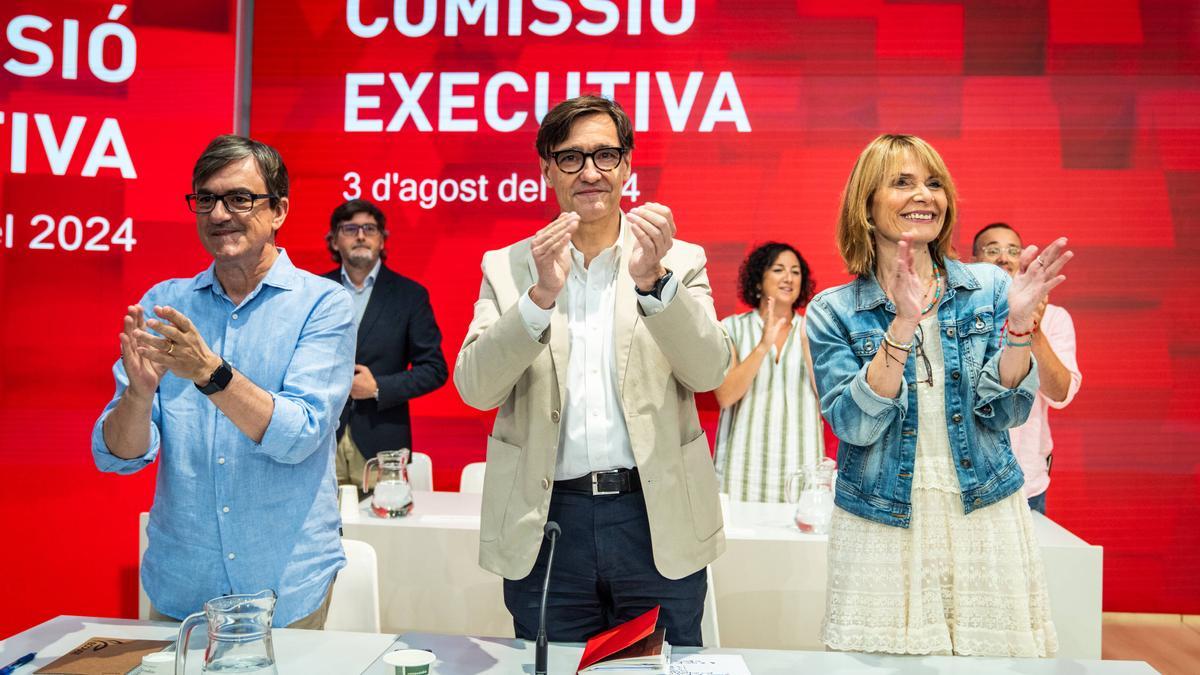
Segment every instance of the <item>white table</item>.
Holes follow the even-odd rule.
[[[355,518],[343,512],[343,537],[369,542],[375,549],[379,559],[381,623],[383,630],[399,633],[412,629],[438,633],[510,637],[514,636],[512,620],[503,603],[501,578],[480,568],[478,562],[481,494],[415,491],[414,510],[405,518],[381,519],[371,515],[367,500],[362,503]]]
[[[847,653],[716,648],[712,649],[677,648],[672,651],[672,663],[689,654],[740,654],[752,675],[796,675],[800,673],[852,673],[856,675],[890,675],[898,673],[919,673],[923,675],[1148,675],[1156,672],[1146,662],[1069,659],[1016,659],[934,656],[890,656]],[[431,650],[439,658],[435,665],[436,675],[508,675],[533,672],[534,648],[532,643],[508,638],[486,638],[409,633],[396,642],[397,648],[416,648]],[[582,646],[554,644],[549,647],[547,672],[551,674],[574,673],[582,652]],[[380,662],[362,675],[386,675],[386,667]]]
[[[273,634],[278,671],[285,675],[385,675],[389,672],[380,659],[385,652],[407,647],[429,649],[437,655],[436,675],[507,675],[532,672],[533,646],[528,642],[510,639],[410,633],[400,637],[382,634],[276,629]],[[672,662],[688,654],[739,654],[754,675],[792,675],[803,672],[819,672],[888,675],[896,673],[995,675],[1144,675],[1156,672],[1143,662],[1058,659],[1054,660],[883,656],[842,653],[717,649],[674,649]],[[177,629],[173,624],[71,616],[60,616],[0,642],[0,666],[32,650],[38,654],[36,660],[16,671],[17,675],[30,675],[90,637],[172,639]],[[554,644],[549,649],[549,674],[573,673],[582,651],[581,646]],[[198,673],[203,656],[198,649],[204,640],[193,637],[195,652],[189,652],[189,673]]]
[[[415,510],[410,517],[386,520],[371,516],[364,502],[356,515],[344,517],[343,535],[371,543],[379,554],[382,628],[399,633],[414,630],[441,633],[513,637],[511,618],[503,604],[501,579],[478,568],[478,535],[481,495],[450,492],[415,492]],[[818,634],[824,611],[827,537],[803,534],[791,525],[791,505],[730,502],[726,509],[727,552],[712,565],[721,643],[725,647],[777,649],[823,650]],[[1035,531],[1041,546],[1060,645],[1060,657],[1099,659],[1101,636],[1102,548],[1088,544],[1041,514],[1033,513]]]
[[[17,670],[14,675],[27,675],[47,665],[92,637],[106,637],[163,640],[174,640],[178,633],[178,624],[171,623],[74,616],[59,616],[0,642],[0,667],[30,652],[38,653],[33,662]],[[326,675],[338,673],[360,673],[369,668],[393,645],[397,636],[393,635],[290,629],[275,629],[271,632],[278,672],[289,675],[308,673]],[[187,673],[199,675],[202,671],[206,633],[202,626],[193,632],[189,644]]]

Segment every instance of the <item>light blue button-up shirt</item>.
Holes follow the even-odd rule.
[[[354,303],[355,319],[356,328],[361,322],[368,304],[383,260],[377,260],[371,271],[364,280],[362,288],[357,287],[350,278],[343,264],[341,271],[342,284],[350,293]]]
[[[101,471],[129,474],[160,460],[141,576],[147,594],[158,611],[180,618],[200,609],[205,601],[221,595],[274,589],[279,596],[273,622],[282,627],[315,612],[345,560],[340,541],[333,460],[338,417],[347,398],[353,375],[355,340],[353,305],[345,290],[336,283],[297,269],[282,251],[263,281],[236,307],[221,287],[211,267],[192,279],[172,279],[155,285],[140,302],[149,318],[155,305],[171,305],[190,318],[211,349],[274,399],[274,410],[261,444],[245,436],[192,382],[169,373],[162,378],[151,409],[151,442],[144,456],[126,461],[108,452],[101,427],[129,383],[120,359],[113,367],[117,393],[95,423],[92,438],[93,459]]]

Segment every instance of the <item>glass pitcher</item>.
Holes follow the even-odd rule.
[[[817,534],[827,534],[832,517],[834,505],[833,491],[836,472],[836,462],[829,458],[823,458],[818,464],[805,467],[788,478],[785,489],[789,502],[797,504],[794,516],[795,523],[802,532]],[[794,487],[795,481],[800,481],[799,498]]]
[[[252,673],[258,675],[277,675],[273,650],[271,627],[276,599],[275,591],[265,590],[252,595],[240,594],[220,597],[205,602],[204,611],[189,615],[181,624],[176,645],[175,674],[182,675],[186,673],[187,644],[191,631],[202,622],[207,621],[208,645],[205,654],[203,672],[224,673]]]
[[[371,509],[376,516],[384,518],[394,518],[406,516],[412,509],[413,503],[411,486],[409,482],[407,466],[410,458],[410,449],[403,449],[395,451],[384,451],[369,459],[364,466],[363,475],[363,490],[369,489],[371,484],[368,480],[373,473],[376,478],[371,500]]]

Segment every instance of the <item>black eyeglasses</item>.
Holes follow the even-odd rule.
[[[591,158],[595,167],[601,171],[611,171],[619,165],[625,153],[625,149],[618,147],[603,147],[589,153],[573,149],[562,150],[550,153],[560,171],[570,174],[579,173],[584,167],[587,159]]]
[[[360,224],[352,223],[342,223],[338,225],[338,230],[341,235],[349,237],[357,237],[360,231],[366,236],[374,236],[379,234],[381,230],[377,224],[373,223]]]
[[[222,201],[227,212],[238,213],[244,213],[252,210],[257,200],[279,198],[274,194],[258,194],[238,191],[223,194],[201,193],[193,193],[185,195],[189,210],[198,214],[204,214],[211,213],[215,208],[217,201]]]
[[[917,336],[915,347],[916,352],[919,358],[926,374],[926,379],[918,379],[918,382],[926,384],[931,387],[934,385],[932,373],[931,364],[926,354],[923,346],[924,342],[923,330],[918,323],[917,330]]]

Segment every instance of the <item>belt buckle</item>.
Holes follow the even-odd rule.
[[[620,490],[600,490],[598,486],[598,480],[600,475],[618,475],[619,472],[616,468],[611,470],[593,472],[591,475],[592,483],[592,496],[615,495],[620,494]]]

